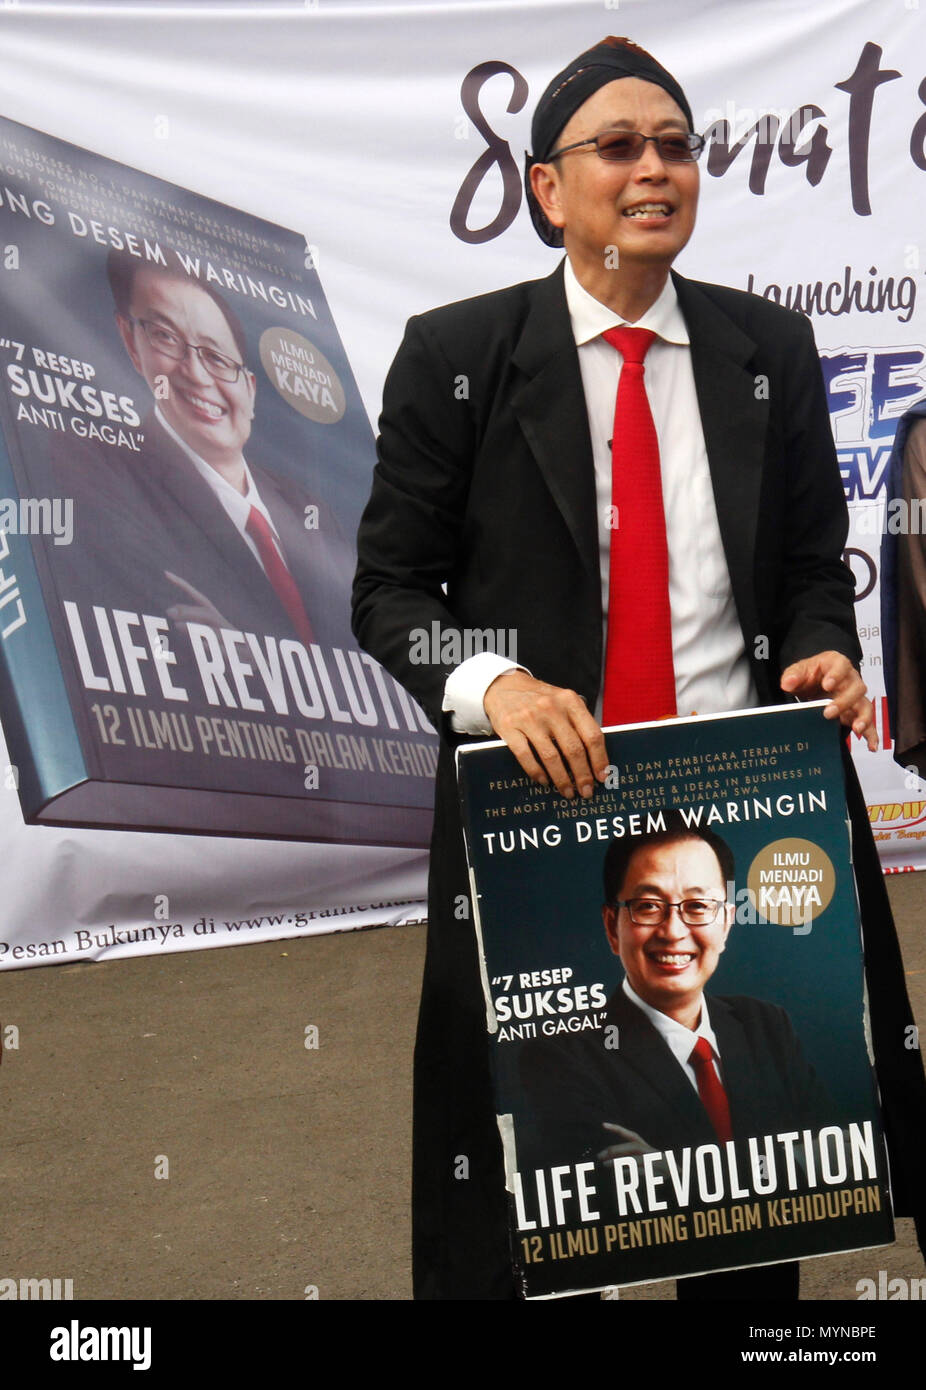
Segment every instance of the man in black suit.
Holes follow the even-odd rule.
[[[472,926],[459,912],[469,888],[451,756],[459,736],[494,733],[505,740],[527,774],[568,796],[588,794],[607,769],[599,718],[607,722],[780,703],[783,696],[830,698],[826,713],[875,745],[872,710],[859,675],[851,574],[841,559],[848,519],[811,327],[805,318],[746,293],[686,280],[669,269],[693,230],[699,179],[691,113],[679,84],[646,53],[624,40],[606,40],[553,78],[534,114],[528,194],[535,225],[549,245],[565,245],[567,258],[551,276],[412,318],[385,385],[377,470],[358,538],[353,627],[359,642],[413,693],[442,732],[429,886],[429,936],[417,1043],[414,1154],[415,1290],[418,1298],[514,1298],[508,1253],[504,1177],[490,1085],[483,999]],[[610,584],[609,553],[622,534],[611,495],[615,405],[621,358],[601,336],[624,323],[655,333],[645,373],[662,468],[668,572],[659,594],[634,591],[632,558],[627,586]],[[865,952],[885,987],[872,992],[873,1024],[882,1048],[881,1091],[905,1104],[918,1058],[903,1049],[902,1026],[909,1013],[896,941],[860,794],[852,784],[857,872],[866,874],[876,923]],[[676,697],[655,710],[646,700],[651,653],[644,638],[633,661],[609,663],[613,631],[652,598],[668,631]],[[410,659],[410,633],[421,628],[454,635],[462,651],[467,628],[515,632],[520,667],[486,651],[455,667],[436,646],[431,663]],[[914,1193],[924,1148],[897,1122],[895,1171]]]
[[[728,889],[734,881],[733,855],[726,843],[707,828],[687,827],[678,812],[665,812],[666,829],[612,842],[605,859],[603,920],[609,944],[624,966],[624,983],[609,999],[602,1031],[564,1038],[542,1038],[524,1045],[519,1066],[546,1162],[604,1159],[819,1127],[837,1120],[832,1102],[804,1055],[784,1009],[754,998],[704,995],[724,949],[735,916]]]
[[[296,483],[273,475],[246,457],[255,409],[256,377],[247,365],[247,343],[238,317],[210,285],[188,274],[174,252],[165,249],[166,265],[142,261],[124,252],[111,251],[107,268],[116,308],[116,323],[128,356],[152,393],[154,407],[144,420],[141,450],[72,446],[57,468],[60,489],[76,499],[74,554],[55,558],[70,582],[95,602],[106,601],[99,580],[119,606],[222,627],[311,641],[343,642],[348,637],[346,616],[339,618],[350,570],[349,552],[330,516]]]

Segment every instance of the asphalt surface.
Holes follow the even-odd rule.
[[[406,1300],[410,1298],[409,1219],[411,1060],[425,930],[416,925],[118,961],[7,971],[0,976],[0,1025],[19,1028],[19,1047],[5,1052],[0,1073],[0,1279],[70,1279],[75,1300],[306,1300]],[[802,1299],[856,1300],[859,1279],[926,1276],[909,1221],[900,1221],[894,1247],[802,1262]],[[917,1017],[926,1024],[926,873],[888,877]],[[620,1292],[621,1299],[674,1299],[674,1284],[656,1284]]]

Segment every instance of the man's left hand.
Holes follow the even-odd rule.
[[[850,727],[858,738],[865,738],[869,749],[876,752],[878,745],[878,736],[875,728],[873,707],[866,693],[867,688],[859,673],[844,655],[835,651],[826,651],[791,664],[782,674],[780,685],[783,690],[805,700],[829,697],[831,701],[823,711],[825,717],[831,719],[838,718],[844,726]]]

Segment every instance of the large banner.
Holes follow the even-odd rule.
[[[501,743],[462,748],[457,757],[509,1198],[513,1260],[524,1296],[543,1297],[886,1244],[893,1238],[887,1167],[874,1076],[868,1054],[861,940],[838,735],[817,705],[627,727],[607,733],[609,776],[592,799],[576,803],[531,783]]]
[[[856,576],[864,672],[877,708],[881,752],[854,749],[884,865],[899,870],[926,864],[926,783],[892,762],[881,654],[879,564],[887,460],[896,420],[926,389],[926,329],[921,294],[926,255],[919,212],[926,168],[926,41],[921,7],[892,0],[822,0],[809,9],[714,0],[694,8],[680,0],[642,0],[632,6],[562,4],[321,2],[252,15],[233,6],[159,4],[102,11],[25,5],[0,9],[3,116],[293,234],[304,258],[299,271],[328,305],[370,424],[376,423],[382,381],[410,313],[552,271],[557,257],[538,242],[524,206],[521,173],[533,105],[561,63],[610,32],[627,33],[677,73],[705,139],[697,230],[678,263],[683,274],[751,290],[810,315],[820,350],[852,525],[846,554]],[[397,901],[417,915],[424,892],[424,854],[410,849],[209,839],[209,855],[183,835],[26,826],[12,772],[0,808],[0,843],[23,871],[0,916],[0,965],[27,964],[26,943],[145,926],[161,894],[186,932],[162,948],[183,947],[197,921],[251,918],[285,935],[293,902],[346,923],[392,919]],[[43,291],[74,346],[50,339],[31,345],[107,372],[145,403],[114,323],[103,263],[112,247],[67,231],[70,256],[81,250],[88,277],[72,310],[56,266]],[[288,418],[290,441],[332,431],[298,420],[259,366],[254,438],[273,445],[277,419]],[[21,162],[2,158],[0,197],[18,232],[7,245],[50,245],[55,230],[14,210],[23,192]],[[264,330],[263,303],[224,284],[213,286],[242,312],[254,348]],[[319,483],[314,463],[280,450],[254,460]],[[348,547],[354,515],[337,478],[322,483]],[[110,226],[101,195],[101,215],[74,207],[88,225]],[[4,244],[4,281],[31,274],[28,264],[13,268]],[[358,503],[372,457],[366,452],[354,476]],[[154,949],[146,939],[87,952]],[[243,253],[239,273],[276,284],[269,271],[253,273]],[[177,52],[183,53],[185,82],[176,83]],[[403,739],[418,741],[396,709]],[[196,233],[211,246],[215,226]]]
[[[374,455],[370,428],[305,238],[5,120],[0,125],[7,181],[0,226],[10,273],[3,279],[0,381],[3,594],[0,598],[0,707],[25,818],[37,822],[381,844],[426,844],[437,739],[422,712],[351,638],[349,604],[356,531]]]

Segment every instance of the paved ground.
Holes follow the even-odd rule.
[[[0,976],[0,1024],[18,1025],[20,1048],[6,1053],[0,1073],[0,1278],[70,1278],[75,1299],[304,1299],[309,1285],[325,1300],[402,1300],[410,1298],[408,1209],[411,1053],[424,942],[424,928],[405,927],[96,964],[82,964],[7,972]],[[898,1244],[889,1250],[805,1261],[802,1293],[806,1299],[854,1299],[859,1278],[923,1277],[910,1222],[900,1222]],[[917,1015],[926,1024],[926,874],[889,878]],[[621,1298],[673,1298],[672,1285],[653,1285],[624,1293]],[[306,1048],[306,1028],[318,1030],[318,1048]]]

